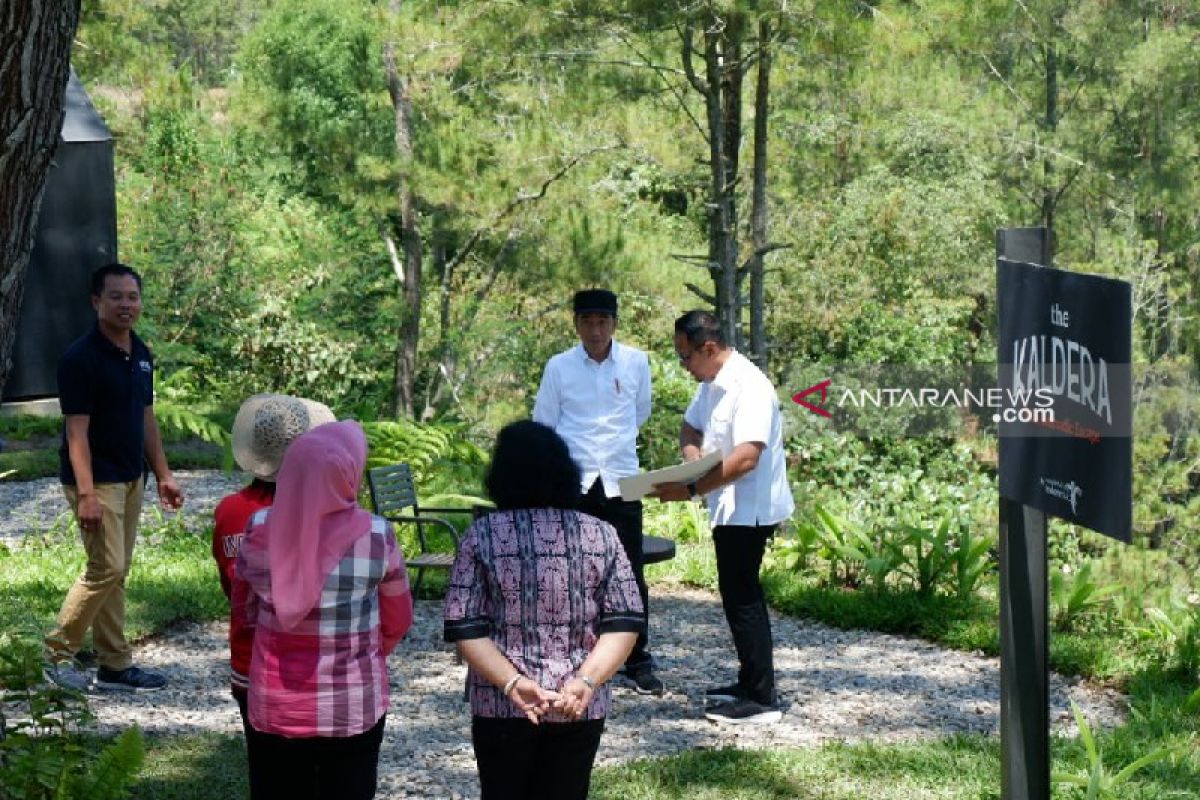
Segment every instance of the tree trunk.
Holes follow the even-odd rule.
[[[383,58],[389,94],[393,106],[395,127],[394,142],[399,168],[396,188],[399,211],[399,236],[402,248],[404,278],[402,288],[405,304],[404,313],[399,329],[396,355],[393,406],[393,414],[412,417],[415,405],[415,388],[420,331],[422,296],[422,277],[421,272],[423,249],[415,200],[409,178],[413,158],[411,109],[408,78],[400,74],[396,54],[396,42],[390,38],[384,45]],[[389,14],[393,21],[399,16],[400,0],[389,0]]]
[[[0,54],[0,399],[11,368],[11,357],[24,287],[24,277],[33,243],[46,176],[59,140],[63,121],[70,51],[80,12],[80,0],[6,0],[0,8],[0,38],[5,44]]]
[[[440,228],[438,215],[433,215],[432,220],[432,230],[431,243],[433,266],[433,274],[440,276],[440,292],[439,296],[437,356],[438,372],[432,376],[425,393],[424,408],[421,415],[422,422],[433,418],[443,393],[443,387],[450,389],[449,383],[453,374],[451,331],[451,306],[455,265],[447,262],[445,241],[447,234]]]
[[[769,20],[764,19],[759,22],[758,41],[758,62],[755,95],[753,178],[751,218],[753,252],[749,266],[750,288],[750,358],[765,372],[768,364],[765,328],[764,263],[768,240],[767,228],[768,222],[766,186],[768,165],[767,158],[770,73],[772,56],[770,42],[771,33]]]
[[[723,78],[723,57],[720,33],[710,29],[705,31],[706,104],[710,151],[709,254],[710,270],[714,281],[717,316],[727,341],[736,347],[740,337],[737,272],[736,219],[727,146],[726,123],[729,117],[723,102],[728,94],[722,90]]]
[[[1044,74],[1045,90],[1045,111],[1044,126],[1046,139],[1043,154],[1043,172],[1042,225],[1046,227],[1051,255],[1054,251],[1054,229],[1057,194],[1053,179],[1054,173],[1053,155],[1051,151],[1055,143],[1054,135],[1056,131],[1058,119],[1057,98],[1057,54],[1056,43],[1052,41],[1045,46]]]

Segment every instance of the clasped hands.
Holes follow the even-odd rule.
[[[563,685],[559,692],[546,689],[527,677],[521,676],[507,695],[518,709],[522,711],[533,724],[537,724],[544,715],[551,713],[558,713],[571,720],[582,719],[592,698],[593,690],[577,676],[570,677]]]

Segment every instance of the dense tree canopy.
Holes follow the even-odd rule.
[[[688,383],[670,357],[670,322],[685,309],[716,300],[784,387],[800,366],[841,361],[964,365],[993,358],[993,235],[996,227],[1050,223],[1059,266],[1121,276],[1135,283],[1137,359],[1165,370],[1200,366],[1200,203],[1194,177],[1200,126],[1200,12],[1193,3],[1085,0],[868,2],[683,0],[677,2],[270,0],[86,1],[73,61],[117,136],[121,252],[146,272],[150,297],[146,321],[169,376],[168,390],[220,409],[261,388],[305,392],[362,417],[405,415],[462,420],[485,432],[526,411],[545,356],[571,341],[568,297],[580,286],[603,284],[622,292],[621,337],[654,351],[667,414],[675,414]],[[1195,424],[1182,422],[1145,440],[1177,457],[1172,486],[1197,471]]]

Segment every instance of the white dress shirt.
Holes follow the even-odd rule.
[[[582,344],[553,356],[546,365],[533,409],[533,420],[553,428],[566,442],[581,471],[581,488],[585,493],[600,476],[607,497],[619,496],[617,479],[639,473],[636,445],[637,431],[651,415],[651,382],[648,358],[645,352],[613,340],[608,357],[601,363],[590,358]]]
[[[708,493],[707,500],[712,525],[762,526],[776,524],[790,518],[794,510],[794,502],[787,476],[778,397],[769,379],[748,359],[733,350],[713,380],[701,383],[684,415],[685,422],[703,434],[702,453],[718,451],[726,458],[738,444],[758,442],[765,445],[755,468],[737,480]]]

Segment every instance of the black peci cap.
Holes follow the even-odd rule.
[[[606,289],[590,289],[578,291],[574,296],[574,314],[595,313],[604,313],[616,317],[617,315],[618,303],[616,294]]]

